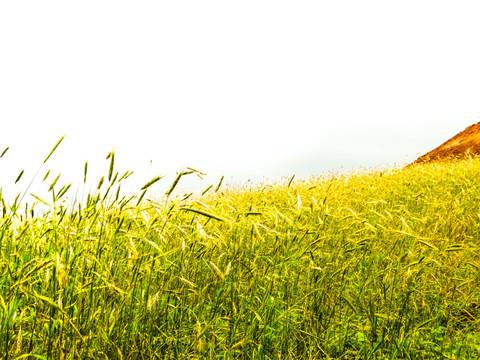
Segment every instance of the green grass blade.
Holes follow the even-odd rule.
[[[112,152],[109,154],[110,160],[110,164],[108,177],[108,181],[110,182],[112,178],[114,168],[115,156],[114,152]],[[107,158],[108,160],[108,157]]]
[[[196,213],[210,218],[223,222],[226,220],[216,215],[200,210],[192,208],[183,207],[179,209],[184,211]]]
[[[163,176],[158,176],[154,178],[144,185],[140,190],[143,190],[141,191],[148,189],[149,187],[163,178]]]
[[[218,184],[215,190],[215,193],[218,192],[221,186],[224,179],[224,177],[223,175],[220,179]]]
[[[49,207],[51,206],[47,201],[40,197],[32,193],[29,194],[41,203]]]
[[[65,137],[65,135],[63,135],[58,141],[47,156],[43,162],[44,163],[46,163],[53,153],[57,148],[63,140]]]
[[[21,170],[21,171],[17,177],[15,181],[15,185],[19,180],[20,182],[20,180],[24,173],[24,170]]]
[[[166,196],[169,197],[178,184],[180,180],[181,177],[186,174],[185,172],[181,172],[177,174],[177,176],[172,184],[170,188],[166,193]]]
[[[9,149],[9,147],[6,147],[1,154],[0,157],[1,158],[4,156]]]

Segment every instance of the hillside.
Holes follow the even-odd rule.
[[[414,163],[419,163],[432,162],[447,159],[460,159],[478,156],[480,155],[480,123],[477,123],[468,127],[464,130],[442,144],[438,147],[417,159]]]

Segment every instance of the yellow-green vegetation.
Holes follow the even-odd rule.
[[[138,197],[124,198],[117,191],[124,178],[114,170],[114,157],[111,153],[108,173],[85,203],[65,204],[70,188],[54,183],[50,188],[53,201],[37,200],[51,205],[41,215],[33,205],[2,204],[0,232],[0,357],[4,359],[309,359],[476,359],[480,357],[480,197],[480,160],[413,166],[406,169],[320,177],[245,188],[210,187],[204,194],[182,200],[171,187],[164,199],[149,200],[145,192],[160,178],[147,183]]]

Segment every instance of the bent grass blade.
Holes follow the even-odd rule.
[[[214,219],[218,221],[225,222],[226,220],[216,215],[200,210],[192,208],[184,207],[183,207],[179,209],[184,211],[196,213],[207,217],[210,218]]]

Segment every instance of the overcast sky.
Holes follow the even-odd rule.
[[[295,174],[299,177],[326,172],[370,167],[401,166],[437,146],[469,125],[480,121],[480,21],[480,3],[476,1],[280,1],[245,0],[241,1],[34,1],[0,2],[0,148],[11,148],[0,161],[0,184],[5,192],[23,168],[26,173],[18,185],[26,187],[53,145],[65,133],[65,140],[40,173],[51,167],[53,173],[62,173],[63,182],[82,180],[84,161],[89,160],[91,176],[96,179],[108,169],[107,153],[115,150],[118,170],[135,170],[137,174],[131,184],[141,184],[159,173],[171,177],[186,167],[196,168],[208,174],[207,182],[217,181],[223,174],[229,184],[278,179]]]

